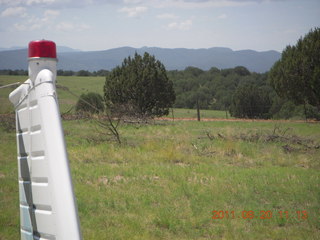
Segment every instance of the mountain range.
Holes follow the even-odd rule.
[[[212,67],[216,67],[220,69],[231,68],[238,66],[245,66],[249,71],[262,73],[268,71],[277,60],[281,58],[281,53],[272,50],[260,52],[252,50],[246,50],[234,51],[228,48],[217,47],[205,49],[195,49],[177,48],[171,49],[167,48],[149,47],[136,48],[128,47],[123,47],[100,51],[81,51],[66,47],[58,47],[58,69],[78,71],[81,70],[96,71],[102,69],[110,70],[122,63],[123,59],[129,56],[133,56],[135,53],[142,54],[146,52],[154,56],[164,64],[167,70],[182,70],[189,66],[197,67],[204,70],[208,70]],[[0,50],[0,69],[27,69],[28,65],[27,58],[27,49]]]

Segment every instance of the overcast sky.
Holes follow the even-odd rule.
[[[124,46],[141,47],[194,48],[228,47],[234,50],[251,49],[259,51],[272,50],[282,51],[289,44],[295,44],[298,39],[308,33],[311,28],[320,27],[320,0],[103,0],[0,0],[0,47],[5,48],[16,46],[27,46],[29,41],[37,39],[47,39],[55,41],[57,45],[83,50],[102,50]]]

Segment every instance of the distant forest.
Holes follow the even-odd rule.
[[[60,76],[106,76],[109,72],[109,71],[101,69],[101,70],[92,72],[85,70],[76,71],[64,70],[57,70],[57,75]],[[28,74],[28,70],[24,70],[20,69],[19,70],[3,69],[5,70],[0,70],[0,75],[23,75],[27,76]]]
[[[176,98],[174,107],[194,109],[199,105],[200,109],[207,109],[228,111],[232,116],[244,118],[283,119],[288,119],[295,118],[299,119],[308,118],[315,118],[319,119],[319,114],[315,107],[308,105],[296,105],[291,101],[279,97],[270,85],[268,81],[268,72],[263,74],[251,72],[243,66],[227,69],[219,69],[213,66],[210,70],[206,71],[193,67],[188,67],[184,70],[180,71],[177,70],[167,71],[168,78],[173,81]],[[58,76],[107,76],[110,72],[106,70],[102,70],[91,72],[85,70],[77,71],[73,71],[57,70]],[[28,72],[24,70],[0,70],[0,75],[28,75]]]
[[[195,109],[199,103],[200,109],[209,109],[230,111],[231,116],[244,118],[283,119],[298,118],[296,119],[311,118],[315,118],[319,119],[319,115],[317,109],[310,105],[296,105],[291,101],[279,97],[270,85],[268,81],[268,72],[263,74],[250,72],[244,67],[239,66],[234,68],[220,70],[214,67],[207,71],[192,67],[188,67],[183,71],[168,71],[168,76],[174,83],[174,87],[176,94],[176,99],[174,107],[181,108],[188,108]]]

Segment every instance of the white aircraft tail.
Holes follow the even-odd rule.
[[[9,96],[10,101],[14,104],[16,112],[17,148],[18,154],[19,186],[20,213],[21,225],[21,239],[30,240],[36,239],[47,240],[76,240],[81,239],[80,227],[67,154],[66,149],[55,85],[56,75],[56,48],[55,43],[51,41],[42,40],[30,42],[29,47],[29,79],[12,92]]]

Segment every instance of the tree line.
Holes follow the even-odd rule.
[[[57,70],[57,75],[60,76],[106,76],[110,71],[102,69],[101,70],[90,72],[92,71],[84,70],[75,71],[69,70],[64,70],[61,69]],[[28,70],[18,69],[14,70],[8,69],[3,69],[1,70],[0,71],[0,75],[13,75],[28,76]]]

